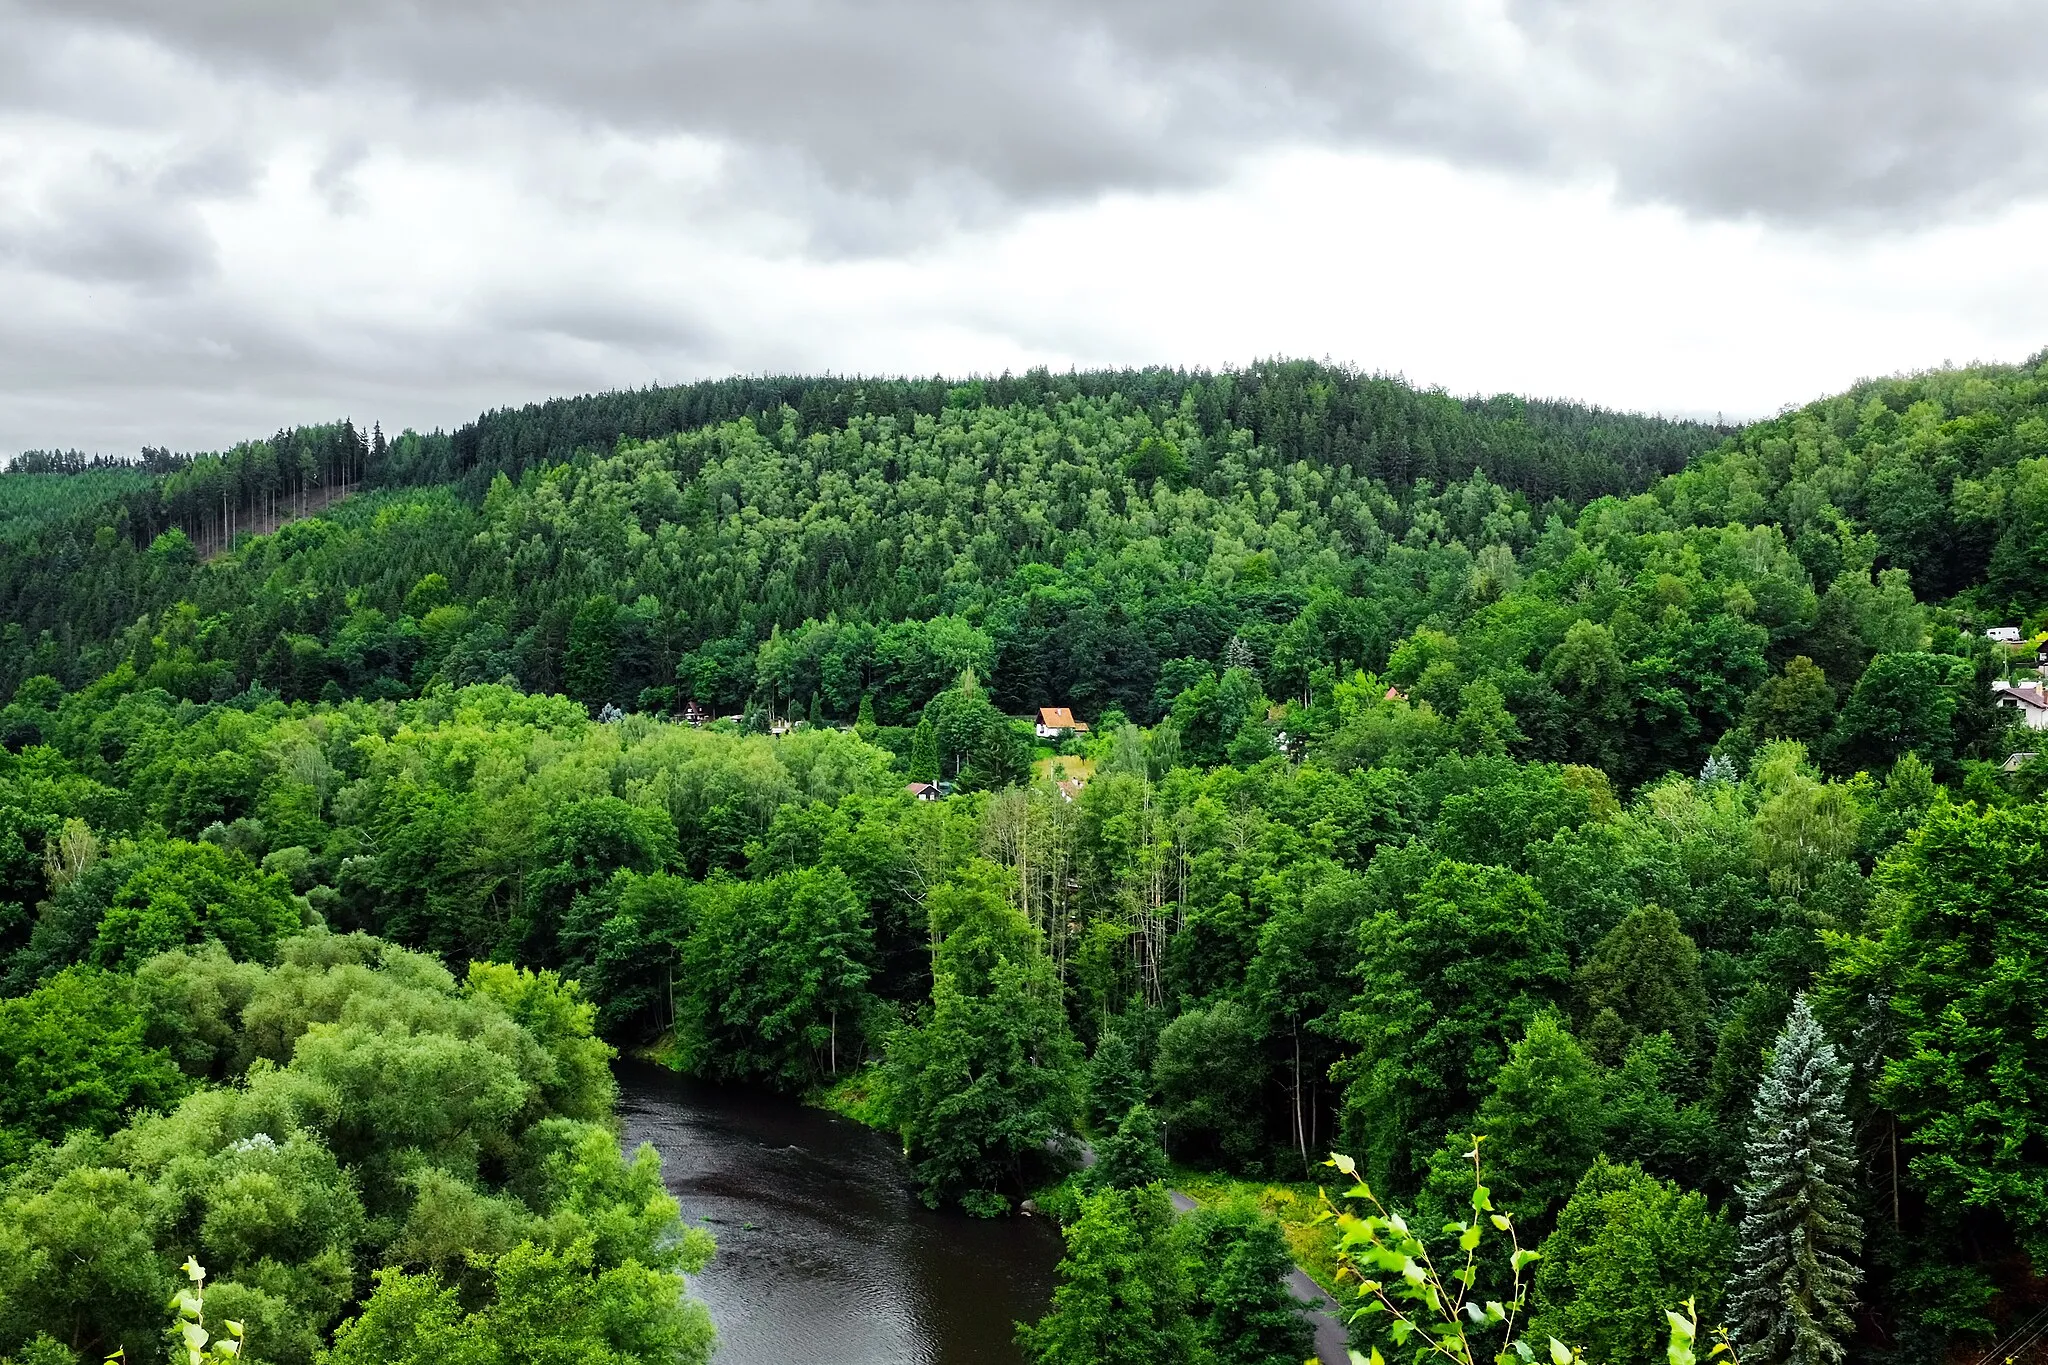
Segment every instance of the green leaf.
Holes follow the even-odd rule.
[[[1508,1232],[1511,1227],[1510,1219],[1498,1213],[1489,1215],[1489,1220],[1496,1229],[1504,1233]]]
[[[1479,1244],[1482,1229],[1476,1224],[1466,1225],[1462,1234],[1459,1238],[1459,1245],[1461,1249],[1469,1252],[1475,1250]]]
[[[1526,1248],[1515,1250],[1511,1258],[1512,1269],[1518,1273],[1541,1258],[1539,1252]]]
[[[1487,1212],[1493,1209],[1489,1188],[1482,1184],[1476,1185],[1472,1197],[1472,1205],[1476,1212]]]
[[[1550,1337],[1549,1342],[1549,1352],[1553,1365],[1572,1365],[1573,1359],[1573,1352],[1555,1337]]]

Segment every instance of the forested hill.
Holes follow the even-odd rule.
[[[623,1166],[607,1129],[606,1047],[651,1045],[685,1071],[836,1099],[896,1133],[925,1199],[997,1216],[1031,1193],[1073,1216],[1060,1298],[1025,1343],[1041,1365],[1092,1365],[1144,1340],[1181,1365],[1270,1365],[1302,1358],[1280,1276],[1292,1255],[1328,1256],[1326,1227],[1284,1243],[1260,1204],[1175,1223],[1155,1182],[1170,1156],[1218,1181],[1301,1181],[1336,1146],[1424,1233],[1492,1200],[1525,1252],[1483,1251],[1463,1276],[1476,1341],[1525,1290],[1529,1340],[1580,1344],[1595,1365],[1657,1365],[1676,1305],[1733,1326],[1744,1365],[1923,1365],[1987,1357],[2037,1310],[2048,1251],[2048,857],[2034,636],[2048,621],[2048,353],[2027,362],[1880,380],[1733,433],[1559,406],[1452,400],[1308,365],[942,385],[748,381],[556,403],[439,437],[326,425],[136,472],[60,456],[0,486],[0,1361],[158,1360],[175,1268],[201,1251],[260,1362],[581,1359],[696,1365],[711,1339],[676,1278],[704,1263],[645,1158]],[[1361,1317],[1358,1346],[1415,1349],[1404,1328]],[[1104,1159],[1048,1193],[1075,1135]],[[1046,735],[1022,716],[1068,707],[1090,728]],[[357,490],[266,535],[247,528]]]
[[[1013,377],[966,383],[821,379],[738,379],[563,400],[488,414],[450,436],[364,432],[351,423],[294,429],[211,456],[148,451],[152,480],[121,474],[0,476],[0,509],[23,509],[0,530],[0,612],[13,628],[0,643],[0,687],[45,672],[73,685],[109,667],[111,638],[183,598],[213,610],[254,597],[281,561],[311,548],[302,535],[210,571],[196,563],[341,487],[448,490],[413,503],[435,522],[428,549],[410,542],[403,563],[440,572],[467,598],[489,596],[509,644],[540,626],[509,673],[543,689],[564,686],[555,595],[523,601],[473,579],[466,557],[490,481],[662,440],[656,460],[684,498],[633,509],[649,534],[664,520],[700,560],[741,522],[772,539],[799,508],[817,508],[776,556],[786,561],[846,555],[835,582],[792,567],[712,604],[665,571],[621,594],[623,563],[575,571],[568,587],[660,601],[659,679],[630,666],[633,688],[668,683],[677,651],[832,614],[874,620],[952,610],[941,584],[970,527],[977,573],[1038,559],[1057,565],[1077,542],[1098,540],[1102,498],[1115,519],[1164,490],[1163,513],[1206,535],[1223,507],[1251,496],[1249,518],[1311,519],[1341,559],[1371,553],[1381,530],[1406,528],[1399,501],[1478,473],[1531,513],[1557,499],[1568,512],[1600,494],[1637,492],[1718,440],[1708,427],[1516,399],[1459,400],[1327,366],[1288,361],[1220,375],[1158,370]],[[384,553],[356,566],[334,565],[321,575],[393,618],[411,584],[360,591]],[[295,620],[263,619],[253,634],[313,634],[329,644],[336,606],[313,604]],[[338,519],[353,532],[394,502],[389,497]],[[35,451],[32,469],[78,468],[82,461]],[[261,676],[251,659],[236,671],[237,687]]]

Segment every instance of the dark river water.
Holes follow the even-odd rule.
[[[711,1266],[691,1284],[712,1312],[721,1337],[715,1365],[1021,1365],[1012,1324],[1042,1316],[1050,1297],[1062,1242],[1050,1219],[1021,1217],[989,1221],[929,1211],[916,1199],[905,1164],[892,1138],[842,1118],[760,1092],[703,1085],[648,1063],[620,1061],[620,1111],[628,1148],[650,1141],[662,1154],[666,1182],[689,1222],[712,1230],[719,1247]]]

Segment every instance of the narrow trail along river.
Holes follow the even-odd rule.
[[[684,1218],[713,1232],[720,1246],[713,1263],[691,1286],[711,1310],[721,1338],[714,1365],[1021,1365],[1011,1324],[1040,1317],[1049,1301],[1062,1242],[1049,1218],[983,1220],[927,1210],[917,1201],[905,1163],[890,1138],[845,1119],[763,1093],[703,1085],[644,1062],[620,1061],[620,1111],[627,1148],[649,1141],[662,1153],[666,1183],[680,1201]]]

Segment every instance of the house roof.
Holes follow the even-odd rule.
[[[2001,698],[2009,698],[2020,704],[2038,709],[2048,709],[2048,697],[2040,683],[2011,684],[2001,682],[1993,684],[1993,691]]]
[[[1406,694],[1397,687],[1390,686],[1386,690],[1383,700],[1388,701],[1407,701]]]
[[[1040,723],[1050,728],[1072,729],[1079,728],[1069,708],[1061,707],[1042,707],[1039,711]]]
[[[2037,751],[2021,751],[2011,754],[2006,758],[2001,766],[2004,772],[2016,772],[2025,764],[2038,756]]]
[[[935,784],[920,782],[913,782],[906,785],[906,792],[914,796],[920,796],[929,791],[934,793],[938,790]]]

